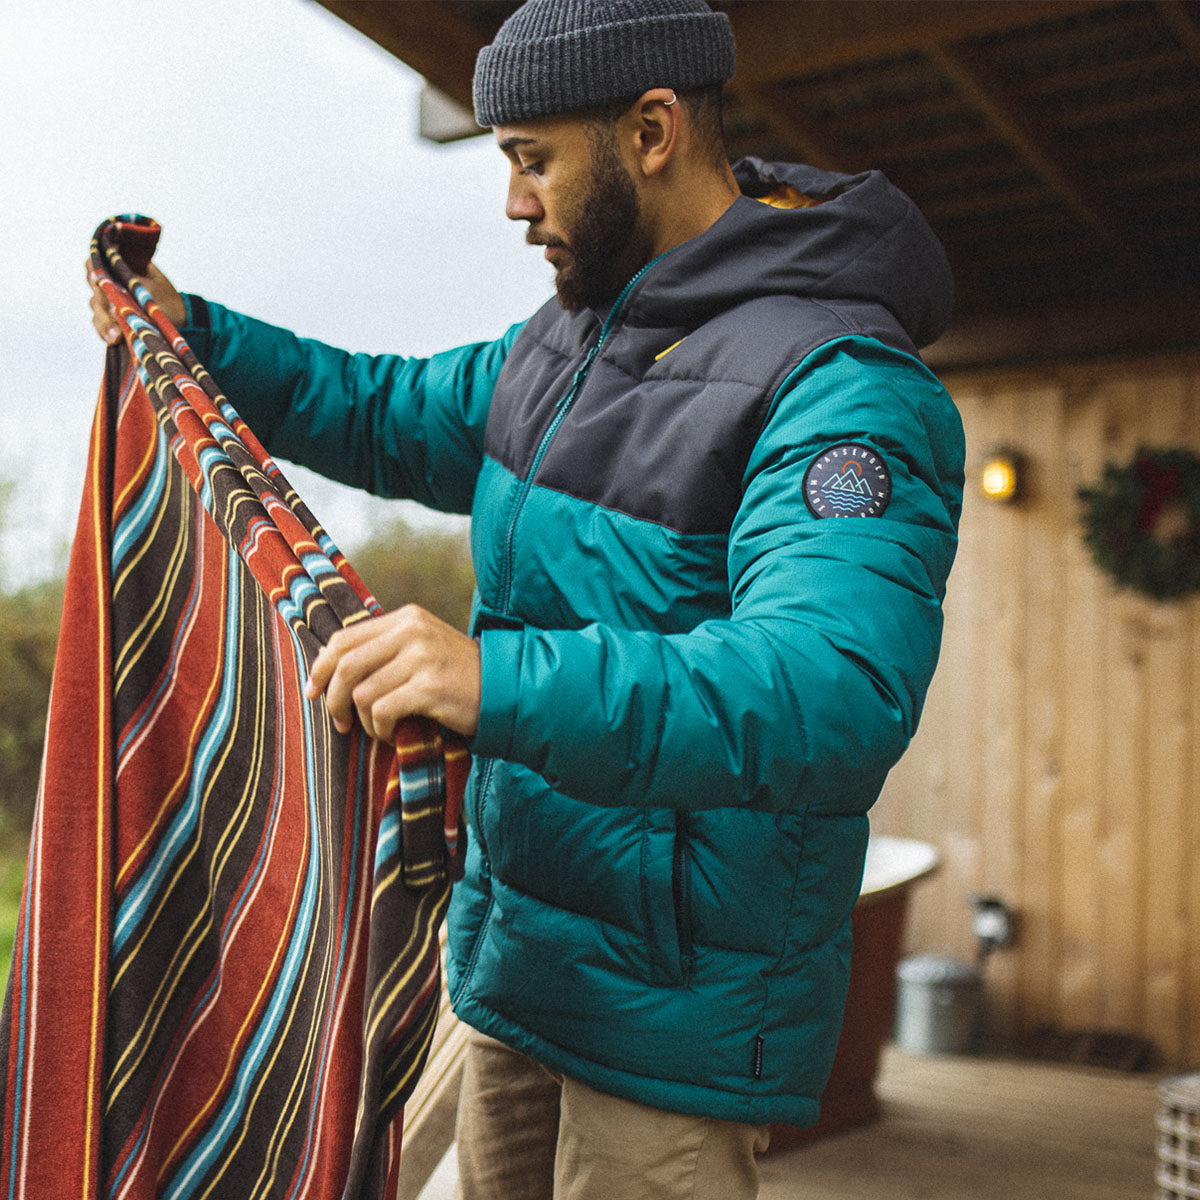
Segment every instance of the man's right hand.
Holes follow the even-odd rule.
[[[151,262],[146,275],[138,277],[145,285],[168,319],[177,327],[186,323],[187,311],[182,296],[163,273]],[[115,344],[121,336],[120,331],[108,302],[95,280],[89,263],[87,267],[87,279],[92,292],[90,303],[93,325],[104,342],[110,345]]]

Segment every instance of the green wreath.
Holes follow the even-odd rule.
[[[1153,450],[1142,447],[1127,466],[1106,465],[1101,485],[1078,490],[1083,506],[1084,539],[1096,564],[1123,586],[1131,587],[1157,600],[1172,599],[1200,590],[1200,457],[1187,449]]]

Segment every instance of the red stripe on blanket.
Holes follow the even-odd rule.
[[[120,258],[124,217],[98,230],[91,261],[126,338],[110,355],[89,452],[88,479],[71,561],[27,880],[0,1034],[7,1060],[0,1100],[0,1197],[367,1195],[397,1175],[403,1106],[427,1054],[437,1008],[438,928],[461,864],[460,808],[468,761],[464,746],[427,720],[404,722],[392,747],[335,732],[323,702],[306,701],[302,687],[316,652],[335,630],[380,611],[374,599]],[[157,230],[143,221],[143,254]]]

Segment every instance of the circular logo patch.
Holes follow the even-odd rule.
[[[865,445],[858,443],[845,443],[836,446],[820,455],[809,467],[804,477],[804,495],[807,506],[816,518],[841,517],[877,517],[883,514],[890,499],[892,483],[889,469],[881,456]]]

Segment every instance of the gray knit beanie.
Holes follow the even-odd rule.
[[[713,12],[703,0],[527,0],[499,29],[493,42],[478,53],[473,88],[476,122],[485,127],[594,108],[635,97],[655,86],[684,90],[726,82],[734,73],[735,45],[728,16]]]

